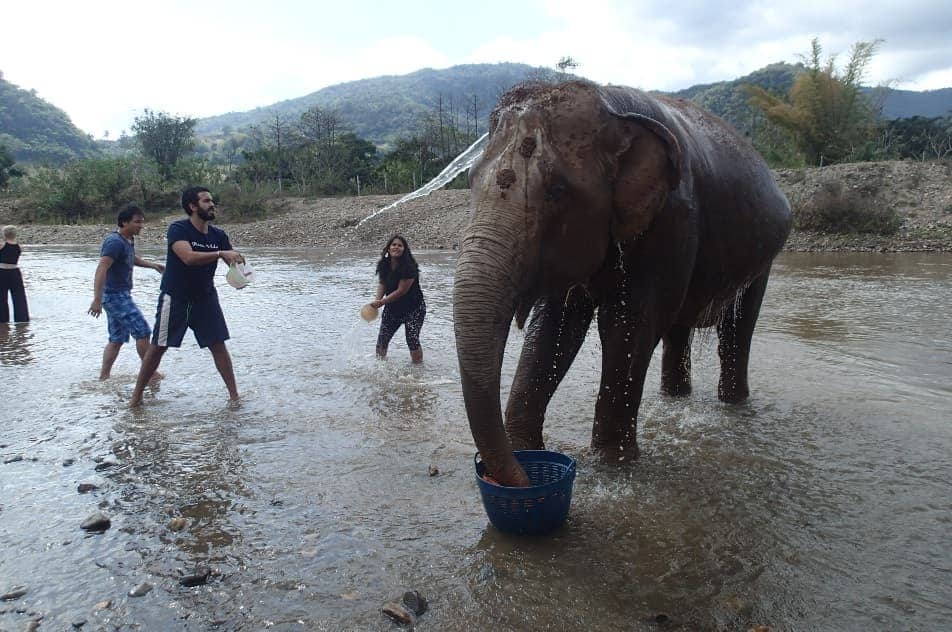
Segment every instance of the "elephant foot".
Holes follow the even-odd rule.
[[[661,385],[661,392],[665,395],[672,397],[688,397],[692,392],[692,386],[690,381],[678,380],[667,380],[663,378]]]
[[[608,464],[626,464],[635,462],[639,457],[640,451],[636,442],[626,446],[598,446],[592,445],[593,449],[603,463]]]
[[[737,404],[742,402],[749,398],[749,389],[746,385],[740,386],[733,384],[728,385],[721,382],[718,387],[718,397],[720,401],[730,404]]]

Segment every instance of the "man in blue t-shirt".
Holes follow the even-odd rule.
[[[225,344],[229,334],[214,285],[214,276],[219,258],[228,265],[244,262],[243,256],[233,250],[228,237],[224,231],[209,224],[215,217],[215,203],[208,189],[204,187],[190,187],[182,193],[182,206],[188,216],[169,225],[166,267],[163,275],[151,343],[142,362],[130,406],[140,405],[144,388],[158,368],[164,354],[169,347],[180,347],[187,329],[191,329],[200,347],[209,349],[233,401],[239,399],[230,355]]]
[[[150,329],[141,312],[131,297],[133,282],[133,266],[139,266],[153,269],[161,273],[165,269],[164,265],[145,261],[135,254],[134,239],[141,231],[145,223],[144,213],[137,205],[130,203],[123,206],[117,214],[118,229],[107,236],[102,245],[100,260],[94,276],[94,297],[88,313],[98,319],[104,308],[107,314],[108,340],[103,355],[99,380],[108,380],[113,365],[123,344],[128,341],[130,335],[135,339],[137,352],[142,359],[148,348]]]

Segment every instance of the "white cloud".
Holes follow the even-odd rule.
[[[68,112],[78,126],[99,136],[106,129],[118,135],[144,107],[197,117],[257,107],[307,94],[330,84],[388,74],[405,74],[425,67],[442,68],[455,64],[512,61],[551,67],[566,54],[581,63],[576,72],[597,81],[631,85],[647,89],[673,90],[741,76],[775,61],[795,62],[818,35],[827,53],[837,53],[844,62],[853,42],[885,39],[869,70],[869,83],[892,81],[897,88],[928,89],[952,86],[952,14],[945,0],[840,0],[802,0],[793,4],[756,0],[671,2],[667,0],[535,0],[530,6],[540,19],[520,30],[519,25],[498,23],[499,29],[465,30],[471,6],[440,5],[413,0],[397,15],[408,18],[398,25],[376,24],[379,7],[357,0],[340,3],[278,0],[270,4],[216,0],[167,0],[162,3],[143,0],[92,0],[82,3],[35,0],[6,6],[0,29],[0,67],[7,79],[37,93]],[[447,29],[461,33],[447,45]]]

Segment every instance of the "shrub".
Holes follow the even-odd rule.
[[[111,222],[113,213],[124,203],[134,201],[148,208],[155,199],[161,196],[158,175],[154,167],[144,161],[129,157],[90,159],[75,161],[61,169],[40,167],[29,174],[23,187],[23,192],[33,209],[33,219],[39,221],[70,223],[95,220]]]
[[[266,195],[261,192],[253,185],[243,186],[239,183],[231,183],[226,185],[222,185],[216,193],[216,202],[221,212],[221,221],[230,222],[249,222],[264,218],[268,213],[268,207],[266,203]]]
[[[795,227],[800,230],[828,233],[872,233],[884,235],[895,234],[899,229],[903,220],[894,208],[884,208],[877,203],[873,195],[874,189],[847,189],[841,181],[825,180],[816,192],[799,200],[795,200],[793,206]]]

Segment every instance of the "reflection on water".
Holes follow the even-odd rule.
[[[32,361],[31,349],[33,337],[30,331],[30,323],[0,323],[0,364],[9,365],[25,365]]]
[[[566,527],[547,538],[516,538],[489,527],[472,476],[473,449],[461,397],[451,318],[452,253],[420,253],[429,310],[422,336],[426,363],[414,367],[399,334],[385,362],[373,357],[378,323],[362,323],[356,314],[373,290],[373,252],[337,255],[299,250],[250,250],[259,280],[240,293],[219,282],[242,403],[231,407],[210,356],[190,340],[164,357],[165,379],[139,410],[126,409],[137,369],[134,353],[121,354],[109,382],[96,381],[106,324],[85,317],[96,248],[56,247],[31,250],[31,323],[0,328],[0,387],[6,424],[0,446],[1,589],[23,583],[29,592],[0,615],[0,629],[19,629],[31,610],[44,615],[43,628],[66,629],[79,616],[93,629],[391,630],[380,606],[412,588],[431,601],[419,629],[735,630],[762,623],[777,629],[945,629],[952,620],[946,593],[952,556],[945,544],[950,523],[952,352],[944,306],[952,299],[952,258],[932,256],[785,255],[777,262],[753,345],[750,400],[738,407],[716,401],[716,339],[704,332],[694,338],[694,395],[682,400],[659,395],[657,365],[650,371],[638,428],[644,457],[626,470],[600,465],[588,451],[600,358],[598,335],[590,335],[550,408],[545,433],[548,446],[577,456],[580,470]],[[158,288],[157,275],[136,275],[135,299],[150,317]],[[114,526],[103,534],[87,537],[77,526],[95,510],[109,514]],[[502,381],[508,386],[523,336],[515,333],[509,344]],[[213,571],[206,586],[184,588],[178,579],[204,568]],[[156,588],[143,598],[130,598],[127,591],[146,580]],[[79,495],[79,483],[94,483],[100,489]],[[92,610],[104,598],[114,602],[108,610]]]

